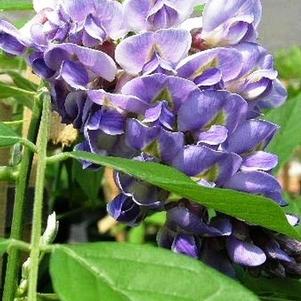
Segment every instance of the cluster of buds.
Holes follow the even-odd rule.
[[[0,48],[11,55],[23,55],[34,72],[43,78],[49,84],[54,108],[60,115],[64,123],[70,123],[82,133],[83,140],[76,149],[103,155],[117,156],[136,160],[157,162],[177,168],[199,184],[208,187],[228,188],[270,198],[280,206],[286,205],[280,185],[271,172],[277,164],[277,156],[266,151],[267,146],[277,131],[278,126],[263,119],[262,110],[280,106],[286,99],[286,90],[277,78],[277,72],[273,66],[273,57],[257,43],[257,28],[261,18],[262,9],[260,0],[125,0],[122,4],[114,0],[51,0],[36,4],[37,15],[19,31],[6,21],[0,21]],[[187,199],[170,202],[168,192],[116,171],[115,180],[121,192],[108,206],[108,211],[116,220],[131,225],[138,225],[148,214],[159,211],[167,211],[167,222],[158,234],[158,244],[175,252],[185,254],[199,259],[230,275],[234,275],[236,263],[256,273],[284,277],[288,275],[301,275],[301,266],[298,262],[301,252],[301,243],[275,233],[216,212],[216,216],[209,216],[207,209]],[[205,6],[202,16],[194,16],[194,7],[201,4]],[[288,221],[294,226],[298,224],[298,218],[287,214]],[[83,161],[83,168],[98,169],[96,165]]]

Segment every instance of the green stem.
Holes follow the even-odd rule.
[[[19,171],[18,167],[2,166],[0,166],[0,181],[7,181],[9,182],[14,181],[18,178],[19,172]]]
[[[30,148],[25,148],[20,166],[19,175],[16,184],[16,189],[14,205],[10,239],[22,240],[24,212],[25,202],[30,175],[32,162],[33,158],[33,154]],[[21,260],[21,254],[20,250],[14,248],[9,250],[8,255],[8,259],[3,297],[3,301],[13,301],[18,281],[18,271],[20,270]],[[28,134],[28,140],[33,142],[36,141],[40,122],[42,108],[39,99],[35,98]]]
[[[43,100],[43,110],[40,128],[39,133],[39,138],[37,142],[37,170],[35,186],[35,193],[33,213],[32,226],[31,241],[30,264],[29,280],[28,297],[28,301],[37,301],[37,292],[38,272],[39,268],[40,246],[40,241],[42,229],[42,215],[44,190],[45,176],[47,156],[47,149],[49,126],[50,117],[51,105],[50,97],[46,94]]]

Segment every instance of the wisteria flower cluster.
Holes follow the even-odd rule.
[[[158,162],[178,169],[202,186],[227,188],[268,197],[281,206],[286,205],[280,185],[271,172],[277,164],[277,156],[267,152],[266,148],[278,129],[277,125],[264,120],[264,109],[281,106],[287,97],[286,90],[278,79],[273,64],[273,58],[257,41],[257,29],[261,18],[262,8],[259,0],[210,0],[206,1],[186,0],[126,0],[122,4],[114,0],[54,0],[50,1],[36,1],[37,15],[20,31],[4,20],[0,21],[0,48],[12,55],[23,55],[35,73],[42,77],[50,86],[54,108],[61,116],[64,123],[72,123],[83,135],[83,141],[75,148],[98,154],[123,157],[146,162]],[[235,265],[241,265],[254,273],[284,277],[288,275],[301,276],[301,243],[284,236],[216,212],[215,216],[209,215],[208,210],[188,199],[181,199],[176,202],[169,202],[170,193],[125,174],[116,172],[115,181],[121,192],[108,206],[108,211],[116,220],[131,225],[138,225],[148,214],[159,211],[167,211],[166,225],[159,231],[157,239],[159,246],[197,258],[230,275],[235,276]],[[204,4],[202,17],[194,17],[194,6]],[[295,226],[299,219],[287,214],[288,221]],[[83,162],[84,168],[97,169],[91,162]]]

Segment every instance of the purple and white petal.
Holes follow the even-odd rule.
[[[272,82],[272,86],[270,92],[265,95],[264,95],[259,99],[258,104],[261,108],[265,109],[276,108],[282,105],[286,100],[288,95],[287,91],[285,87],[280,81],[280,80],[277,79]]]
[[[173,76],[169,76],[162,74],[154,74],[136,78],[132,80],[125,84],[121,90],[122,94],[131,95],[135,96],[149,104],[154,104],[161,101],[167,101],[170,107],[176,112],[182,103],[186,101],[187,97],[194,91],[198,90],[198,87],[192,82],[188,80],[178,77]]]
[[[174,69],[178,63],[185,57],[186,57],[191,46],[192,40],[191,34],[187,31],[179,29],[166,29],[164,30],[160,30],[155,32],[154,36],[156,49],[158,52],[160,57],[166,61],[171,63],[173,65]]]
[[[193,55],[189,56],[180,62],[176,69],[179,76],[193,80],[195,80],[201,76],[204,72],[213,68],[217,69],[220,71],[223,81],[226,82],[236,78],[240,74],[241,70],[242,62],[242,57],[241,53],[237,50],[232,48],[217,48],[213,49],[202,51]]]
[[[56,70],[60,68],[62,63],[66,60],[74,58],[74,57],[89,70],[94,73],[96,77],[101,77],[108,81],[113,81],[117,72],[117,68],[112,58],[103,52],[69,43],[62,43],[64,44],[50,46],[48,50],[45,53],[45,61],[49,68]]]
[[[146,63],[150,62],[154,54],[153,45],[154,47],[154,34],[149,32],[138,35],[132,36],[125,39],[116,47],[115,58],[118,63],[127,73],[135,75],[140,73],[143,69]]]
[[[21,35],[17,28],[12,25],[8,22],[4,20],[0,20],[0,49],[1,49],[5,52],[12,55],[23,55],[25,52],[27,48],[25,43],[22,39]]]
[[[129,95],[117,94],[109,93],[103,90],[90,90],[87,92],[90,99],[90,100],[99,105],[105,106],[108,107],[113,107],[117,109],[121,109],[126,111],[140,114],[144,114],[144,113],[149,106],[148,104],[144,102],[140,99],[134,96]]]
[[[258,170],[269,171],[276,167],[278,163],[278,156],[273,154],[262,151],[258,151],[251,154],[244,159],[241,168],[242,171],[254,171]]]
[[[130,225],[134,225],[141,221],[142,217],[141,211],[139,206],[132,200],[131,196],[127,195],[121,193],[114,199],[109,203],[107,205],[107,210],[110,215],[116,220],[120,222],[125,223]]]
[[[250,267],[254,267],[262,265],[266,260],[266,256],[263,250],[256,246],[251,243],[246,242],[239,240],[233,236],[231,236],[231,237],[227,239],[227,245],[226,243],[227,251],[229,256],[233,262],[244,266]]]

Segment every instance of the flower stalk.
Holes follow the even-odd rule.
[[[31,243],[30,262],[29,280],[28,297],[28,301],[37,301],[37,293],[38,271],[39,267],[40,247],[40,240],[42,229],[42,216],[43,200],[45,177],[47,153],[47,148],[49,128],[50,117],[51,107],[51,103],[49,95],[45,93],[42,97],[43,105],[43,110],[40,127],[39,133],[39,137],[37,143],[37,172],[35,186],[35,194],[33,214],[32,225]]]
[[[16,189],[14,206],[10,238],[16,240],[21,240],[22,238],[24,214],[24,210],[27,191],[30,175],[33,157],[32,149],[26,147],[23,154],[18,177],[16,181]],[[21,260],[21,251],[15,248],[11,248],[8,252],[8,259],[4,289],[3,300],[6,301],[13,301],[17,285],[18,275],[18,271],[20,270]],[[41,117],[42,108],[40,99],[36,96],[32,112],[32,116],[27,139],[32,142],[36,141]]]

